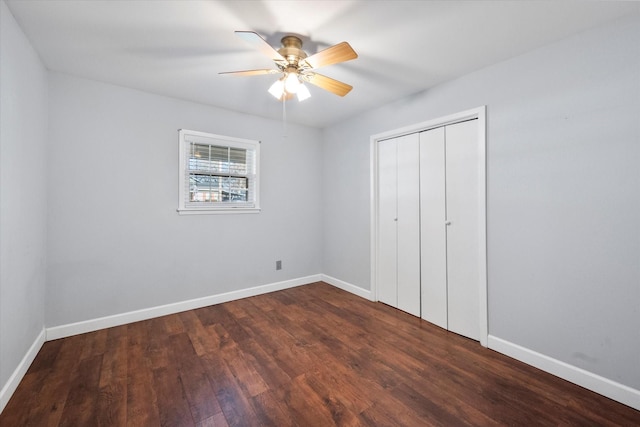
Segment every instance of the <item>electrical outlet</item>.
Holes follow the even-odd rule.
[[[276,262],[276,270],[281,270],[282,268],[282,262],[283,261],[279,260],[277,261]]]

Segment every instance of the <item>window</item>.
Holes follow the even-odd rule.
[[[180,158],[179,214],[204,213],[259,212],[259,142],[187,130],[179,130]]]

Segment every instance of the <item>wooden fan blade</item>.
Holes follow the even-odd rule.
[[[304,61],[313,68],[318,68],[354,59],[358,57],[357,53],[352,48],[347,42],[343,42],[336,45],[332,46],[306,58]]]
[[[272,60],[277,62],[286,60],[283,56],[264,40],[260,35],[255,32],[249,31],[235,31],[235,33],[243,39],[251,44]]]
[[[221,74],[227,74],[239,76],[252,76],[256,75],[275,74],[279,73],[280,71],[273,69],[259,69],[255,70],[245,70],[241,71],[223,72],[218,73]]]
[[[306,78],[308,82],[321,88],[328,91],[340,96],[344,96],[352,90],[352,86],[339,81],[320,74],[313,73],[313,74]]]

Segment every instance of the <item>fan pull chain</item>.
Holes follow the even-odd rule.
[[[287,130],[286,111],[286,100],[284,96],[283,95],[282,103],[283,107],[282,112],[283,110],[283,138],[286,138],[287,136]]]

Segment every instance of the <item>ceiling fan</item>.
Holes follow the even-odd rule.
[[[277,69],[261,69],[218,73],[242,76],[248,76],[270,74],[282,74],[281,78],[276,81],[269,89],[270,93],[279,100],[284,101],[292,98],[296,94],[299,101],[309,98],[310,92],[303,83],[307,82],[340,96],[344,96],[351,90],[352,86],[326,76],[316,73],[314,69],[343,62],[357,58],[357,54],[347,42],[340,43],[309,56],[302,49],[302,40],[294,35],[288,35],[281,38],[282,47],[277,50],[270,45],[257,32],[247,31],[235,31],[236,34],[274,61]]]

